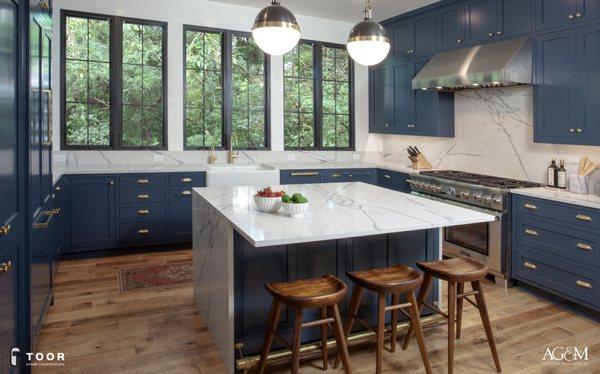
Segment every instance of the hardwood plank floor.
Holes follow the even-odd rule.
[[[64,367],[34,367],[34,373],[203,373],[218,374],[226,371],[213,345],[212,337],[195,308],[191,286],[118,292],[116,268],[121,267],[191,261],[191,250],[177,251],[126,255],[93,259],[63,261],[55,278],[55,303],[49,310],[36,351],[66,352],[66,363]],[[484,287],[498,349],[504,373],[600,373],[600,324],[578,316],[516,289],[507,290],[487,282]],[[462,337],[455,345],[455,373],[495,373],[492,359],[477,310],[466,302]],[[415,340],[405,352],[398,348],[394,355],[386,351],[383,358],[384,372],[420,373],[424,371]],[[589,360],[586,365],[570,366],[549,363],[542,360],[547,347],[553,348],[557,346],[589,347]],[[446,328],[442,326],[424,330],[430,358],[435,373],[446,373]],[[351,361],[355,373],[374,373],[374,343],[351,349]],[[302,362],[300,372],[305,373],[321,373],[321,358]],[[289,372],[284,368],[274,368],[270,372],[279,373]],[[343,372],[330,368],[329,372]]]

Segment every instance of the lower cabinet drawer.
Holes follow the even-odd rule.
[[[392,171],[382,169],[378,169],[378,173],[377,177],[379,186],[382,187],[402,192],[409,193],[411,189],[410,183],[406,180],[410,179],[408,174]]]
[[[280,172],[281,184],[303,184],[318,183],[322,183],[322,173],[318,170],[283,170]]]
[[[152,189],[143,191],[142,190],[134,191],[120,192],[119,197],[119,204],[141,204],[143,205],[155,203],[166,203],[166,192],[167,191],[163,190]]]
[[[165,218],[167,215],[167,205],[150,205],[152,204],[144,205],[140,204],[139,206],[125,206],[119,208],[119,220],[125,221],[126,220],[142,220],[156,218]]]
[[[580,300],[600,309],[600,270],[596,272],[570,265],[564,263],[520,248],[515,248],[514,253],[513,274],[515,278],[531,282],[536,285],[559,294],[567,298]]]
[[[128,245],[141,243],[139,244],[158,242],[165,242],[167,238],[167,220],[149,220],[145,221],[141,221],[122,223],[119,226],[119,243]]]
[[[562,257],[570,261],[584,266],[600,269],[600,235],[593,234],[587,231],[581,231],[565,227],[564,225],[549,223],[530,218],[522,214],[518,214],[515,218],[513,230],[515,241],[518,246],[523,246],[535,249],[535,253],[546,254]]]

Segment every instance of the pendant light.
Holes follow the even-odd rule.
[[[252,29],[253,38],[260,49],[269,54],[279,56],[291,51],[297,44],[300,38],[300,28],[293,13],[286,8],[280,5],[280,0],[272,0],[272,4],[261,10],[257,16]]]
[[[362,65],[370,66],[378,63],[384,60],[388,54],[390,49],[390,41],[386,34],[385,29],[377,22],[372,20],[372,13],[371,0],[367,0],[363,14],[364,20],[353,27],[350,33],[347,44],[347,49],[353,60]]]

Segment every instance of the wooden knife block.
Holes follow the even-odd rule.
[[[432,166],[425,156],[423,154],[419,154],[417,157],[413,157],[409,156],[409,160],[410,159],[412,163],[411,167],[414,169],[432,169]]]

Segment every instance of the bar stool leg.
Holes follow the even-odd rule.
[[[302,322],[302,317],[303,311],[300,309],[295,309],[295,318],[293,338],[292,357],[292,374],[297,374],[299,370],[299,358],[301,342]]]
[[[376,373],[379,374],[382,372],[382,364],[384,343],[385,321],[386,295],[383,293],[379,293],[378,296],[377,322],[377,340],[376,363]]]
[[[417,301],[415,297],[414,292],[410,292],[405,294],[407,301],[413,305],[409,308],[411,323],[411,325],[414,326],[415,333],[419,348],[422,359],[427,373],[430,374],[432,371],[425,343],[422,327],[420,321],[420,316],[418,310],[418,306]]]
[[[455,330],[456,296],[456,283],[452,281],[448,281],[448,374],[453,374],[454,345],[455,335]]]
[[[346,322],[345,322],[343,331],[345,339],[348,338],[352,329],[354,321],[357,315],[363,293],[363,288],[357,285],[354,285],[352,294],[348,309]],[[340,356],[338,352],[333,368],[335,369],[339,366],[340,360]]]
[[[327,324],[322,324],[320,328],[321,328],[321,336],[322,352],[323,370],[327,370],[328,368],[328,350],[327,343],[328,333],[328,329]],[[325,308],[321,308],[320,311],[320,315],[321,319],[326,319],[327,317],[327,309]]]
[[[478,291],[475,297],[482,321],[487,338],[491,351],[495,364],[497,372],[501,372],[501,366],[496,347],[488,312],[487,307],[482,289],[479,281],[471,282],[474,291]]]
[[[395,352],[397,343],[397,326],[399,310],[392,310],[391,331],[391,348],[390,350],[393,354]],[[400,303],[400,299],[399,294],[393,294],[392,299],[392,305],[397,305]]]
[[[340,315],[338,306],[339,305],[335,304],[330,307],[330,313],[334,319],[334,327],[333,329],[338,349],[338,356],[341,360],[344,370],[345,374],[351,374],[351,368],[349,360],[349,356],[345,337],[343,334],[343,329]]]
[[[456,340],[460,339],[461,335],[462,320],[463,310],[464,299],[461,297],[457,299],[457,311],[456,332]],[[464,283],[460,282],[458,283],[457,284],[457,295],[463,294],[464,292]]]
[[[420,288],[417,301],[419,309],[419,316],[424,308],[424,302],[427,298],[430,290],[433,279],[428,273],[425,273],[423,281]],[[412,325],[407,330],[402,348],[403,350],[407,349],[411,338],[414,331]]]
[[[268,325],[264,340],[263,345],[262,351],[257,370],[257,374],[263,374],[266,364],[266,360],[270,351],[272,344],[275,332],[279,321],[281,309],[281,305],[277,300],[273,299],[269,317]]]

